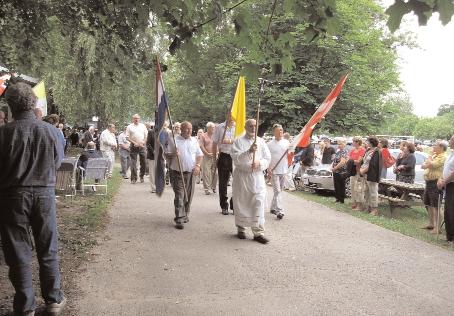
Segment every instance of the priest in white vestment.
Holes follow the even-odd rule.
[[[233,174],[232,193],[235,213],[235,223],[238,229],[238,238],[242,239],[246,238],[245,227],[251,227],[255,240],[261,243],[266,243],[270,240],[264,237],[264,225],[265,219],[264,215],[266,200],[266,186],[263,172],[267,169],[270,163],[271,157],[268,147],[261,137],[257,137],[255,144],[254,142],[256,123],[255,119],[248,119],[245,124],[246,133],[234,141],[231,152],[233,161],[235,168]],[[255,160],[253,161],[254,150],[255,152]]]

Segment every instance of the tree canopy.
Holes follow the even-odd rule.
[[[233,95],[238,75],[246,75],[248,82],[248,109],[250,116],[257,101],[257,78],[263,75],[274,82],[267,87],[263,100],[263,119],[261,128],[264,132],[275,120],[284,123],[294,133],[310,116],[342,74],[350,71],[351,75],[333,113],[328,115],[321,128],[330,132],[375,132],[383,120],[392,120],[401,110],[385,97],[400,88],[394,46],[405,44],[405,38],[396,38],[385,29],[387,18],[382,9],[371,0],[325,0],[307,1],[285,0],[212,0],[208,1],[186,0],[155,1],[121,0],[117,1],[53,0],[11,0],[0,5],[0,62],[9,69],[44,79],[60,109],[75,123],[82,123],[93,115],[99,116],[102,122],[115,121],[124,124],[135,111],[149,119],[153,117],[154,96],[154,56],[159,55],[166,67],[165,80],[176,119],[191,119],[196,125],[203,124],[208,120],[222,120]]]

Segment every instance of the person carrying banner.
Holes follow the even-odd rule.
[[[234,141],[235,129],[234,123],[231,116],[231,112],[228,112],[226,121],[218,125],[215,130],[213,137],[212,153],[219,151],[219,156],[216,163],[213,165],[218,167],[219,197],[220,207],[223,215],[229,215],[229,205],[228,201],[227,190],[228,183],[233,169],[231,153],[231,148]],[[230,208],[233,209],[232,198],[230,200]],[[216,155],[213,155],[214,162],[216,162]]]
[[[268,175],[270,175],[274,193],[270,209],[270,213],[276,215],[278,219],[282,219],[285,213],[283,207],[281,199],[282,194],[281,194],[284,189],[285,181],[288,168],[288,161],[286,153],[290,145],[288,140],[283,138],[283,127],[279,124],[274,124],[273,129],[274,139],[267,143],[267,145],[271,155],[271,161],[268,170]]]
[[[264,235],[264,227],[265,219],[264,212],[266,201],[266,186],[263,171],[267,169],[271,160],[271,155],[267,145],[260,136],[255,139],[256,119],[248,119],[245,125],[246,134],[236,139],[233,144],[231,151],[235,169],[233,173],[233,201],[235,213],[235,223],[237,227],[237,237],[240,239],[246,239],[245,227],[251,227],[255,241],[265,244],[270,241]]]
[[[175,135],[175,144],[172,138],[169,139],[169,143],[168,150],[166,154],[171,160],[170,165],[170,181],[175,194],[174,202],[175,210],[175,227],[178,229],[183,229],[185,223],[189,222],[190,206],[194,192],[195,182],[195,176],[200,174],[201,165],[203,154],[199,146],[197,139],[191,137],[192,131],[192,124],[186,121],[181,124],[181,135]]]

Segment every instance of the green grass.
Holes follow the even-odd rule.
[[[430,234],[428,230],[420,228],[428,224],[427,214],[424,207],[395,208],[392,217],[389,209],[388,203],[381,203],[379,208],[380,216],[373,216],[366,213],[351,210],[351,205],[347,199],[345,204],[341,204],[335,203],[334,197],[330,196],[325,196],[314,193],[299,191],[295,191],[294,194],[303,198],[323,205],[333,209],[361,219],[390,230],[439,246],[448,249],[452,250],[445,240],[444,229],[441,230],[441,233],[437,239],[437,235]]]
[[[77,199],[87,199],[86,207],[86,211],[78,216],[75,221],[81,226],[85,226],[89,231],[94,231],[105,224],[104,220],[106,217],[107,211],[113,200],[113,198],[117,192],[121,184],[122,180],[118,168],[114,168],[112,178],[108,179],[108,192],[106,196],[100,195],[91,195],[89,192],[88,196],[78,196]],[[102,191],[104,188],[100,188],[97,190]]]

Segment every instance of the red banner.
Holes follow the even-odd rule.
[[[332,107],[341,91],[346,80],[349,74],[345,74],[347,75],[342,76],[336,86],[329,94],[300,132],[295,138],[292,143],[292,148],[299,147],[305,148],[309,146],[312,133],[317,123],[319,123],[321,119],[325,117]]]

